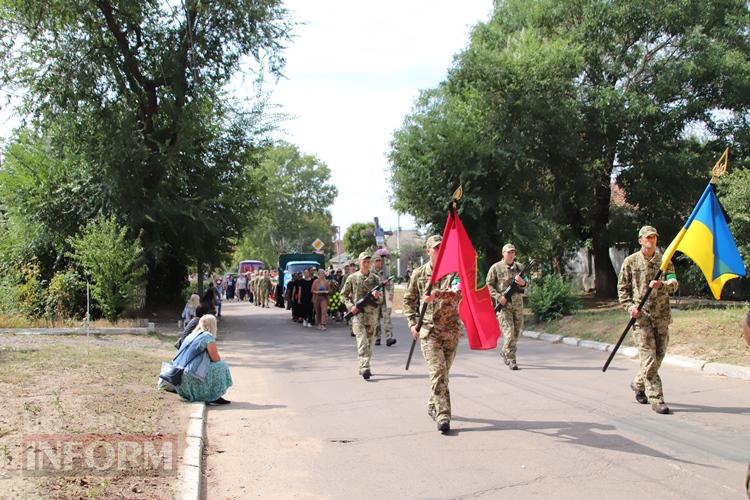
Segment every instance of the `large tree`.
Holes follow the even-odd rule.
[[[234,255],[235,259],[260,259],[273,266],[277,262],[279,254],[298,252],[308,253],[313,250],[312,243],[318,238],[326,245],[323,249],[330,259],[333,250],[332,243],[334,232],[330,210],[337,194],[337,188],[331,184],[329,167],[315,156],[301,153],[296,146],[280,141],[265,152],[260,168],[262,175],[261,190],[263,194],[261,212],[240,242]]]
[[[75,166],[80,172],[59,188],[87,187],[85,206],[76,205],[63,212],[89,215],[99,212],[114,215],[128,227],[132,237],[141,237],[149,270],[149,301],[172,296],[181,288],[188,263],[218,264],[231,247],[231,240],[246,226],[248,213],[257,205],[257,183],[253,179],[264,126],[260,108],[226,98],[226,85],[249,57],[260,76],[265,70],[277,75],[283,65],[282,44],[287,40],[290,25],[280,0],[142,2],[106,0],[55,2],[40,0],[5,0],[0,3],[0,57],[4,68],[0,81],[3,86],[23,95],[22,113],[29,118],[24,122],[32,143],[56,161]],[[8,161],[18,164],[24,159],[10,152]]]
[[[420,221],[438,223],[444,216],[445,197],[461,182],[466,192],[462,207],[468,230],[477,236],[479,248],[492,256],[507,238],[526,243],[531,254],[544,248],[559,256],[572,245],[587,245],[594,255],[597,295],[613,296],[616,276],[608,254],[611,244],[626,241],[623,235],[613,234],[611,200],[613,180],[619,180],[636,214],[631,224],[658,223],[664,241],[676,232],[705,183],[710,160],[748,128],[744,118],[750,109],[750,70],[747,28],[750,17],[745,1],[707,2],[692,0],[676,3],[645,0],[609,1],[510,0],[497,3],[493,19],[474,28],[469,47],[457,57],[445,83],[424,94],[393,140],[390,154],[397,207],[415,213]]]

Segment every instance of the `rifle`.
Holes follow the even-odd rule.
[[[386,285],[387,285],[395,278],[392,276],[390,277],[373,288],[359,300],[355,303],[355,307],[360,311],[367,305],[374,305],[373,293],[378,290],[383,291]],[[348,320],[350,318],[355,315],[351,311],[347,311],[344,316],[344,320]]]
[[[515,276],[510,285],[500,294],[505,297],[507,302],[511,300],[513,294],[521,291],[523,289],[515,282]],[[496,313],[501,311],[504,306],[499,301],[494,309]],[[521,277],[523,272],[519,272],[516,277]]]
[[[423,302],[421,306],[420,314],[418,320],[416,327],[417,333],[421,329],[426,311],[427,303]],[[407,360],[405,368],[408,371],[412,357],[413,355],[417,340],[413,339]],[[432,283],[430,283],[424,295],[430,295],[432,291]]]

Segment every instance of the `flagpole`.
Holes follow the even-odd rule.
[[[688,219],[688,221],[665,251],[660,268],[653,279],[657,281],[666,270],[676,250],[683,238],[685,233],[685,229],[694,218],[698,209],[701,205],[709,190],[705,190],[698,203]],[[726,173],[728,162],[728,154],[729,150],[727,147],[712,169],[712,175],[711,184],[716,184],[719,177]],[[605,373],[627,334],[635,323],[636,318],[631,317],[626,327],[616,343],[602,369]],[[648,287],[637,308],[640,311],[643,307],[650,294],[653,289]]]
[[[462,197],[462,186],[459,186],[453,194],[451,202],[449,205],[449,217],[451,218],[455,217],[457,201]],[[415,328],[418,333],[423,324],[424,317],[428,303],[424,302],[423,297],[419,297],[422,301],[419,318]],[[413,338],[406,364],[405,369],[408,371],[415,348],[417,342],[417,338]],[[432,291],[433,284],[431,280],[425,292],[425,296],[430,295]],[[436,260],[436,267],[438,262]]]

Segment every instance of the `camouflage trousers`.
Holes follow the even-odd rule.
[[[393,331],[392,327],[391,318],[392,308],[382,305],[377,309],[379,310],[377,323],[376,326],[375,338],[380,339],[381,337],[381,332],[384,331],[386,339],[389,339],[393,337]],[[382,322],[382,330],[381,327],[381,320]]]
[[[433,409],[436,415],[436,421],[451,420],[451,407],[449,385],[449,372],[456,355],[459,338],[459,333],[439,335],[434,330],[421,340],[421,349],[428,366],[431,386],[431,394],[428,400],[428,410]]]
[[[520,307],[511,309],[503,308],[497,315],[498,320],[504,340],[502,350],[507,360],[516,360],[517,343],[520,334],[523,328],[523,311]]]
[[[269,291],[261,289],[258,291],[259,305],[264,306],[268,304],[269,295]]]
[[[375,331],[375,323],[377,316],[371,313],[361,313],[351,319],[351,327],[356,339],[358,360],[359,372],[360,376],[365,371],[370,369],[370,365],[372,354],[372,350]]]
[[[656,325],[642,326],[635,324],[633,330],[639,352],[640,364],[640,369],[633,381],[633,386],[637,391],[645,391],[651,403],[659,403],[664,401],[661,379],[658,372],[667,350],[669,340],[668,325]]]

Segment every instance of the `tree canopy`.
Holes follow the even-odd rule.
[[[7,0],[0,2],[0,59],[3,63],[0,85],[23,96],[21,114],[27,118],[8,150],[0,181],[7,230],[35,234],[33,253],[41,259],[43,274],[65,265],[66,237],[74,235],[80,225],[98,214],[112,216],[127,229],[131,239],[140,238],[148,271],[148,298],[150,302],[172,298],[182,289],[188,264],[218,265],[231,252],[233,242],[249,226],[260,199],[259,165],[270,125],[263,111],[263,98],[246,102],[230,98],[225,91],[230,78],[250,59],[259,79],[266,73],[279,75],[284,63],[282,52],[292,26],[280,0],[224,2],[135,2],[112,0],[50,2],[39,0]]]
[[[645,0],[612,1],[509,0],[497,3],[491,20],[474,27],[468,48],[459,54],[444,83],[425,91],[394,136],[389,154],[396,208],[414,214],[421,223],[441,224],[450,193],[461,183],[465,190],[459,211],[480,252],[495,257],[504,242],[513,240],[521,252],[543,262],[560,262],[566,253],[583,245],[591,249],[595,261],[597,295],[612,296],[615,291],[615,273],[609,257],[609,247],[619,244],[632,246],[637,226],[647,223],[658,225],[664,241],[670,239],[684,222],[708,178],[711,166],[726,145],[743,153],[742,142],[747,135],[750,106],[750,47],[746,33],[750,14],[744,1],[657,3]],[[613,209],[612,191],[615,180],[625,197],[627,217],[622,217],[622,206]],[[747,164],[746,154],[735,155],[735,165]]]
[[[370,250],[376,247],[375,232],[375,225],[372,221],[365,223],[354,223],[346,229],[343,239],[344,250],[355,259],[361,252]]]
[[[261,164],[263,201],[259,215],[248,232],[242,238],[233,259],[261,259],[273,267],[281,253],[312,252],[312,243],[318,238],[327,245],[322,249],[331,257],[334,230],[329,209],[338,193],[336,187],[330,183],[330,168],[314,156],[300,153],[296,146],[282,142],[267,151]]]

